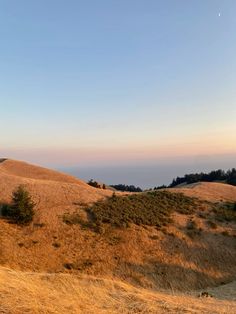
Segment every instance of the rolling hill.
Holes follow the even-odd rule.
[[[175,195],[184,194],[177,206],[167,193],[163,199],[160,194],[151,194],[152,202],[159,196],[164,209],[171,205],[175,209],[170,212],[170,219],[160,226],[134,223],[131,219],[128,227],[117,227],[107,222],[102,222],[102,228],[98,231],[93,228],[93,204],[99,200],[106,208],[108,200],[112,200],[113,191],[96,189],[71,176],[22,162],[11,160],[3,160],[0,164],[0,203],[10,203],[12,191],[19,185],[23,184],[28,189],[36,204],[36,214],[33,222],[28,226],[20,226],[10,223],[4,219],[0,219],[0,276],[2,313],[22,313],[23,309],[31,313],[114,313],[176,313],[212,313],[231,313],[235,306],[233,293],[223,301],[216,298],[196,299],[198,291],[219,286],[217,291],[236,279],[236,248],[235,244],[236,232],[236,222],[218,216],[225,211],[218,211],[219,204],[236,201],[236,188],[218,183],[199,183],[189,187],[169,189]],[[117,193],[124,205],[116,208],[113,201],[110,205],[121,215],[125,214],[124,209],[128,195]],[[132,196],[134,203],[144,207],[149,199],[144,192],[143,196]],[[65,217],[80,217],[75,221],[68,222]],[[15,296],[21,291],[20,302]],[[95,298],[91,299],[91,293],[95,293]],[[191,211],[185,208],[191,204]]]

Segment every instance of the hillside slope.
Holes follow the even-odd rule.
[[[46,274],[25,273],[13,271],[5,268],[0,268],[0,312],[6,314],[13,314],[32,313],[39,314],[43,313],[48,314],[92,314],[90,313],[105,314],[119,313],[128,314],[135,313],[164,314],[168,313],[205,314],[213,313],[216,314],[232,314],[236,313],[236,282],[214,289],[208,290],[213,297],[207,298],[198,298],[199,292],[193,292],[185,295],[172,291],[163,291],[161,292],[139,288],[120,281],[102,278],[97,278],[86,276],[77,277],[77,276],[61,274]]]
[[[236,231],[234,222],[216,221],[213,214],[209,208],[196,208],[190,213],[172,212],[170,223],[161,227],[130,224],[129,228],[117,228],[106,223],[101,232],[97,232],[84,223],[69,224],[64,222],[64,214],[79,213],[85,220],[90,218],[88,213],[84,209],[84,204],[89,204],[112,195],[111,191],[101,190],[93,188],[83,182],[72,177],[42,168],[15,161],[7,160],[0,163],[0,203],[9,202],[12,192],[17,185],[24,184],[32,195],[36,203],[36,216],[32,224],[28,226],[21,227],[0,219],[0,265],[13,269],[29,272],[31,271],[53,273],[64,272],[76,275],[87,274],[91,276],[105,277],[114,280],[123,280],[138,287],[157,289],[169,289],[187,291],[220,285],[230,282],[236,278],[236,248],[235,243]],[[206,193],[215,184],[208,184],[203,193],[201,189],[194,194],[194,188],[186,191],[191,191],[191,195],[209,199]],[[228,201],[229,195],[226,191],[225,185],[222,185],[221,197]],[[186,190],[176,189],[175,193]],[[234,198],[234,189],[230,199]],[[213,199],[214,191],[210,193]],[[122,205],[118,210],[122,212]]]
[[[51,170],[37,166],[31,165],[27,163],[13,160],[5,160],[0,163],[0,188],[1,186],[0,202],[5,203],[10,203],[12,191],[19,185],[23,185],[28,189],[36,204],[36,221],[40,222],[42,219],[45,223],[47,221],[51,224],[57,224],[57,215],[62,213],[66,210],[72,211],[76,208],[75,203],[88,203],[96,201],[112,194],[112,192],[93,188],[84,182],[71,176]]]

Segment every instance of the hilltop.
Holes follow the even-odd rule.
[[[208,200],[214,202],[236,202],[236,186],[234,186],[222,183],[212,182],[197,182],[199,183],[195,183],[184,185],[179,187],[168,189],[172,192],[179,192],[183,193],[188,196],[192,197],[196,197],[201,199]]]
[[[157,305],[155,298],[162,298],[158,294],[162,290],[164,300],[164,290],[178,295],[177,291],[184,293],[227,284],[236,279],[236,249],[235,245],[236,223],[230,203],[236,202],[236,187],[218,183],[198,183],[191,186],[147,193],[125,194],[117,191],[115,199],[112,191],[93,188],[81,180],[65,174],[14,160],[3,160],[0,164],[0,203],[10,203],[12,191],[20,184],[26,186],[36,203],[36,213],[33,223],[24,227],[11,224],[6,220],[0,218],[0,260],[2,281],[6,286],[8,281],[20,286],[24,283],[25,289],[36,289],[42,303],[41,289],[49,289],[51,294],[55,289],[55,296],[59,296],[62,288],[70,282],[78,289],[83,277],[80,293],[85,294],[85,299],[89,299],[89,291],[95,291],[98,299],[108,298],[111,286],[117,300],[113,308],[106,312],[100,308],[98,313],[116,313],[115,309],[122,300],[117,297],[124,290],[124,297],[139,298],[140,306],[145,308],[146,297]],[[5,313],[20,313],[20,310],[11,312],[7,304]],[[10,302],[5,295],[1,297],[6,304]],[[128,310],[124,309],[124,313],[136,313]],[[66,294],[68,305],[71,296]],[[118,220],[126,223],[123,225],[117,224]],[[180,304],[184,299],[183,294],[179,300]],[[54,313],[50,308],[46,313]],[[71,313],[81,313],[71,309]],[[161,219],[156,222],[156,215]],[[48,283],[42,279],[47,277]],[[150,219],[151,212],[154,217]],[[104,303],[102,307],[109,306]]]
[[[41,167],[29,164],[24,162],[6,159],[0,163],[0,172],[1,200],[2,203],[10,201],[12,192],[18,185],[24,185],[29,191],[37,205],[37,209],[36,222],[40,223],[41,220],[49,221],[52,224],[56,223],[57,215],[64,212],[66,208],[70,211],[73,211],[76,207],[76,202],[84,203],[88,203],[96,201],[99,199],[112,194],[112,192],[110,191],[96,189],[90,186],[81,180],[68,175]]]

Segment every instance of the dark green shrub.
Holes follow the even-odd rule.
[[[216,204],[214,208],[213,209],[214,215],[215,213],[215,217],[218,221],[227,222],[236,222],[236,214],[235,205],[234,203],[226,202],[227,203],[222,203]]]
[[[2,204],[1,212],[2,216],[6,216],[5,217],[9,216],[9,215],[11,211],[11,209],[10,205],[6,204],[4,204],[3,206]]]
[[[53,242],[55,243],[52,243],[52,246],[56,248],[62,247],[61,246],[61,244],[57,242]]]
[[[88,181],[88,185],[89,185],[96,188],[102,189],[106,189],[106,185],[105,184],[101,184],[96,181],[95,181],[92,179]]]
[[[68,270],[72,270],[76,268],[74,264],[75,263],[64,263],[63,267],[64,265],[64,269],[65,268]]]
[[[139,225],[146,225],[159,227],[171,223],[170,214],[175,211],[188,214],[193,212],[194,208],[196,208],[201,201],[191,198],[179,193],[171,193],[164,191],[142,193],[125,196],[117,196],[114,194],[109,198],[105,200],[97,202],[87,209],[90,215],[96,224],[111,224],[118,227],[127,227],[132,223]]]
[[[30,223],[33,219],[34,215],[34,207],[35,205],[31,198],[30,194],[29,193],[25,188],[25,187],[21,185],[13,192],[12,197],[12,204],[10,205],[4,205],[2,209],[2,215],[8,218],[14,222],[18,224],[26,224]]]
[[[192,220],[188,222],[187,227],[188,230],[196,230],[197,228],[197,226],[196,221]]]
[[[180,193],[172,193],[165,191],[156,191],[152,192],[138,193],[124,196],[116,195],[114,192],[111,197],[97,202],[92,205],[85,208],[88,214],[89,220],[86,224],[86,226],[100,232],[105,224],[109,224],[115,226],[115,227],[126,228],[133,224],[140,226],[154,226],[159,229],[160,227],[165,226],[173,222],[171,215],[174,211],[184,214],[191,214],[202,205],[203,201],[193,198],[188,197]],[[85,227],[85,224],[78,213],[69,213],[64,215],[63,220],[66,224],[79,224]]]

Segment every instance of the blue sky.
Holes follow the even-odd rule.
[[[42,1],[20,0],[0,1],[0,77],[1,131],[0,146],[0,154],[48,165],[82,165],[133,162],[138,160],[146,162],[168,158],[202,155],[229,154],[236,153],[236,20],[236,0],[230,0],[142,0],[63,1],[59,0]]]

